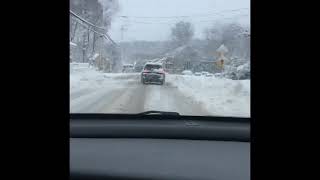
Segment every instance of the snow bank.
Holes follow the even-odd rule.
[[[101,84],[104,80],[102,74],[92,68],[89,68],[89,64],[87,63],[70,63],[70,94],[72,95],[85,90],[92,91],[98,89]]]
[[[72,42],[70,42],[70,46],[72,46],[76,47],[78,45]]]
[[[134,78],[136,79],[140,77],[140,73],[104,73],[104,78],[111,78],[115,80],[120,79],[134,79]]]
[[[250,64],[248,63],[246,63],[237,67],[237,71],[250,71]]]
[[[109,87],[120,86],[118,79],[122,79],[130,81],[135,80],[134,78],[139,75],[134,73],[130,74],[110,73],[104,73],[97,71],[93,66],[89,67],[89,63],[70,63],[70,92],[82,91],[84,89],[99,89],[99,88],[108,86]]]
[[[198,76],[169,75],[168,74],[167,81],[173,84],[172,85],[177,87],[185,96],[193,98],[206,108],[207,111],[216,116],[229,116],[246,117],[250,117],[250,80],[234,80],[221,78]]]

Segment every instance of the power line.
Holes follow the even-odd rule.
[[[204,14],[185,15],[183,16],[159,16],[157,17],[153,16],[155,17],[147,16],[130,16],[122,15],[118,17],[125,18],[142,18],[157,19],[161,19],[166,18],[164,19],[178,18],[195,17],[207,16],[214,15],[222,15],[222,13],[227,12],[232,12],[239,11],[247,9],[250,9],[248,8],[241,8],[237,9],[225,10],[224,11],[208,13]]]
[[[125,22],[125,23],[134,24],[132,23],[137,24],[144,24],[151,25],[160,24],[169,25],[173,25],[180,21],[181,20],[176,20],[173,22],[158,22],[152,21],[154,22],[143,21],[139,21],[126,19]],[[248,14],[241,14],[235,17],[226,17],[218,19],[208,20],[203,20],[199,21],[189,20],[190,22],[195,23],[212,22],[213,22],[226,19],[234,19],[245,16],[248,16]]]
[[[93,24],[81,17],[70,10],[70,14],[74,16],[75,17],[88,25],[96,28],[101,29],[106,31],[106,29],[102,27],[97,26]],[[88,27],[87,26],[88,30],[90,30],[98,34],[112,42],[113,45],[117,46],[117,45],[111,38],[106,32],[106,34],[100,33]],[[80,24],[84,25],[81,23],[80,23]]]
[[[164,21],[157,19],[151,19],[148,21],[142,20],[138,21],[133,18],[130,18],[133,16],[122,16],[122,19],[119,19],[124,21],[127,23],[147,24],[160,24],[171,25],[176,23],[181,20],[181,17],[190,19],[186,21],[191,21],[195,23],[202,22],[206,22],[217,21],[217,19],[211,20],[206,20],[206,19],[198,21],[193,20],[195,16],[171,16],[169,16],[176,19],[168,19]],[[246,11],[245,13],[237,14],[232,14],[236,17],[223,17],[219,19],[234,19],[243,16],[248,16],[248,14]],[[238,9],[235,9],[222,11],[218,13],[214,13],[223,16],[225,16],[226,15],[221,12],[234,12],[239,11],[245,9],[249,9],[247,8],[242,8]],[[206,15],[202,15],[203,18],[210,17],[212,17],[207,14]],[[156,18],[158,17],[153,17]],[[163,18],[165,17],[160,17]],[[178,18],[179,17],[180,17],[180,19]]]
[[[76,14],[70,10],[70,14],[82,21],[89,25],[99,29],[106,30],[104,27],[100,27],[95,25],[92,23],[91,23],[83,18]]]
[[[232,19],[236,19],[236,18],[248,16],[248,14],[244,14],[234,17],[227,17],[219,19],[211,20],[196,21],[195,20],[196,23],[201,22],[211,22],[219,20]]]
[[[173,24],[176,22],[169,23],[171,22],[152,22],[140,21],[130,20],[126,20],[126,23],[130,23],[145,24]]]
[[[96,31],[91,28],[90,28],[86,25],[82,23],[78,23],[81,25],[84,27],[85,27],[89,30],[97,34],[98,34],[106,39],[107,39],[112,42],[113,45],[117,46],[117,44],[112,40],[108,34],[104,34]]]

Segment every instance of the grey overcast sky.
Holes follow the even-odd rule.
[[[188,21],[193,24],[195,31],[195,38],[203,38],[203,33],[204,29],[211,26],[218,21],[219,23],[236,21],[246,26],[250,26],[250,0],[119,0],[120,9],[113,19],[111,28],[109,32],[110,36],[117,42],[122,41],[146,40],[147,41],[168,40],[170,36],[170,29],[176,21],[183,20]],[[125,29],[121,34],[121,27]],[[180,17],[182,16],[188,16],[186,17]]]

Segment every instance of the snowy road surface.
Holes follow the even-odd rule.
[[[93,89],[88,88],[73,92],[70,94],[71,104],[70,108],[72,113],[137,113],[149,110],[170,111],[178,112],[181,114],[200,115],[209,114],[196,102],[192,99],[186,97],[180,93],[178,89],[169,83],[169,82],[162,86],[160,85],[144,85],[140,83],[138,74],[129,79],[119,79],[118,84],[113,84],[112,88],[109,86],[101,86],[101,88]]]
[[[208,115],[225,116],[239,116],[250,117],[250,81],[236,81],[224,79],[219,79],[212,77],[202,77],[175,75],[167,75],[166,82],[163,86],[159,85],[143,85],[140,81],[140,77],[138,73],[134,74],[125,74],[101,73],[96,71],[92,68],[88,68],[88,64],[74,63],[70,64],[70,113],[137,113],[150,110],[167,111],[172,111],[177,112],[183,115],[197,115],[204,116]]]

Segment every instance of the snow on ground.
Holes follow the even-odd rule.
[[[142,85],[140,81],[140,73],[103,73],[98,71],[93,67],[89,67],[88,63],[70,63],[70,106],[71,112],[113,113],[137,113],[149,110],[176,111],[183,115],[200,115],[227,116],[250,117],[250,80],[234,80],[221,78],[189,75],[177,75],[167,74],[165,85]]]
[[[106,86],[113,86],[120,85],[118,79],[121,79],[131,81],[133,77],[136,77],[140,74],[132,74],[110,73],[103,73],[98,71],[93,67],[89,67],[89,63],[70,63],[70,91],[72,92],[90,88],[91,89],[97,89]]]
[[[71,91],[75,90],[79,90],[80,88],[84,88],[93,87],[103,81],[103,78],[102,73],[101,73],[91,68],[90,69],[88,63],[70,63],[70,89]],[[94,80],[94,81],[91,80],[95,79]]]
[[[219,116],[225,116],[250,117],[250,80],[235,80],[227,79],[212,77],[196,76],[180,75],[167,75],[167,81],[171,83],[175,86],[187,97],[193,98],[206,108],[206,110],[214,115]]]
[[[185,97],[178,89],[178,88],[174,86],[169,82],[164,85],[149,85],[145,86],[144,105],[144,111],[154,110],[161,111],[177,112],[181,115],[206,116],[210,116],[212,114],[211,113],[205,110],[202,105],[190,98]]]
[[[89,63],[70,63],[70,106],[71,112],[88,112],[97,113],[96,109],[103,106],[107,103],[112,102],[116,98],[121,95],[122,91],[128,87],[128,83],[136,82],[138,76],[125,74],[107,73],[103,73],[98,71],[93,67],[89,67]],[[123,81],[119,81],[120,78]]]

